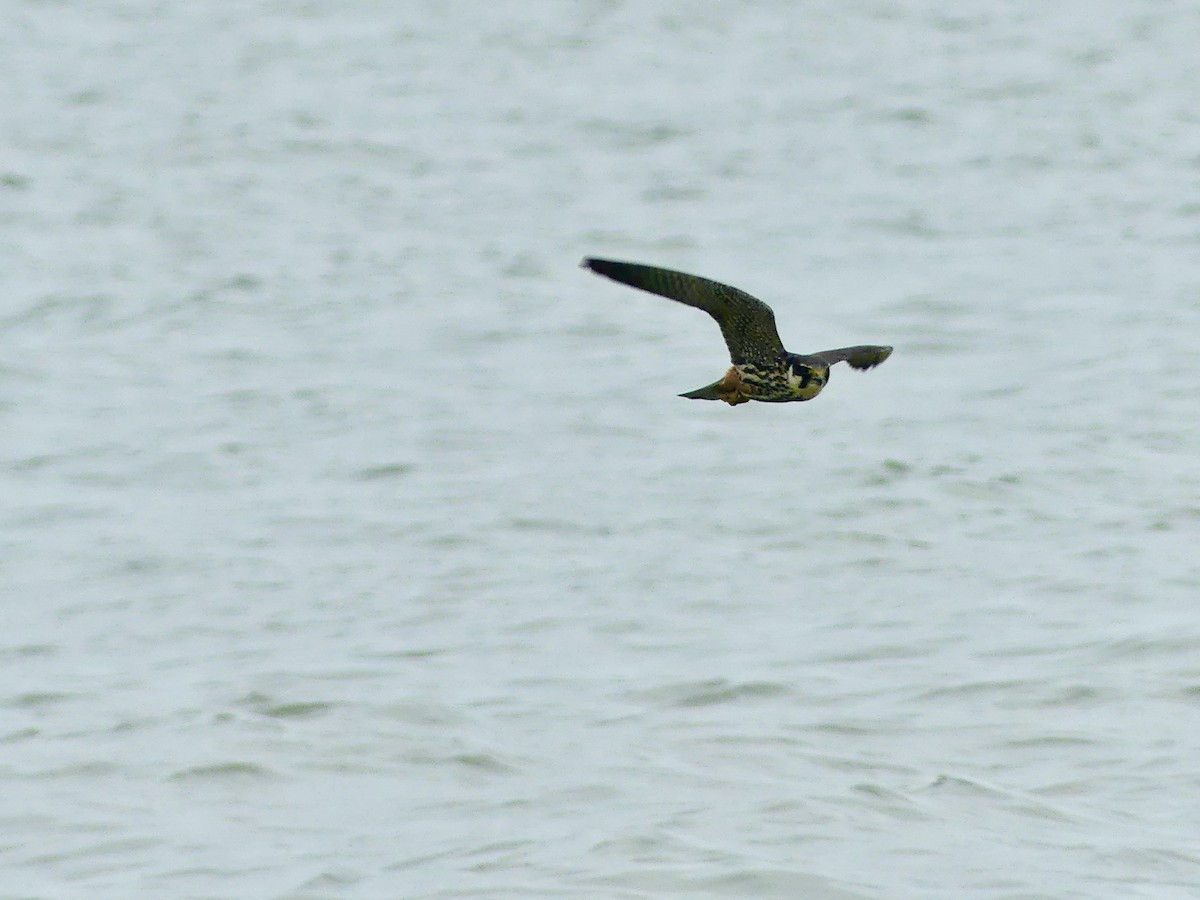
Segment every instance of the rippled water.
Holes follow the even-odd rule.
[[[1185,2],[1067,3],[332,3],[16,2],[0,15],[0,578],[5,614],[0,722],[4,897],[421,897],[1188,898],[1200,895],[1200,465],[1200,113],[1200,14]],[[717,330],[701,313],[597,279],[575,265],[587,253],[668,265],[730,281],[772,302],[790,350],[875,341],[897,346],[886,366],[864,375],[840,369],[815,403],[729,408],[674,397],[721,374],[726,359]]]

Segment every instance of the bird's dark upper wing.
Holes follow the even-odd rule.
[[[671,270],[638,264],[591,258],[583,260],[583,266],[617,281],[700,309],[710,314],[720,327],[734,364],[753,363],[763,368],[776,363],[785,351],[777,331],[774,315],[770,307],[756,298],[736,288],[703,278]]]
[[[893,348],[889,346],[868,346],[864,345],[823,351],[812,354],[823,359],[831,365],[843,361],[847,362],[853,368],[863,370],[871,368],[880,364],[888,358],[892,352]]]

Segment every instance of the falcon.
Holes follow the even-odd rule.
[[[712,384],[678,395],[689,399],[720,400],[733,406],[753,400],[764,402],[808,401],[817,396],[828,383],[831,365],[844,361],[855,369],[866,370],[883,363],[892,353],[892,347],[868,345],[846,347],[805,355],[792,354],[785,349],[778,334],[773,311],[766,303],[736,288],[697,276],[653,266],[590,257],[583,260],[581,266],[618,282],[703,310],[715,319],[729,349],[732,365],[722,378]]]

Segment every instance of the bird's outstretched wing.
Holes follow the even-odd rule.
[[[767,304],[736,288],[703,278],[671,270],[638,264],[586,257],[582,266],[617,281],[700,309],[710,314],[720,327],[734,364],[751,363],[765,368],[777,363],[785,351],[777,330],[773,312]]]
[[[874,346],[865,345],[822,351],[811,355],[822,358],[831,365],[843,361],[847,362],[851,367],[861,370],[869,369],[883,363],[892,353],[893,348],[889,346]]]

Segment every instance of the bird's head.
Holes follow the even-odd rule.
[[[818,389],[828,383],[830,370],[826,362],[817,357],[789,354],[787,360],[790,379],[797,382],[803,390],[815,385]]]

